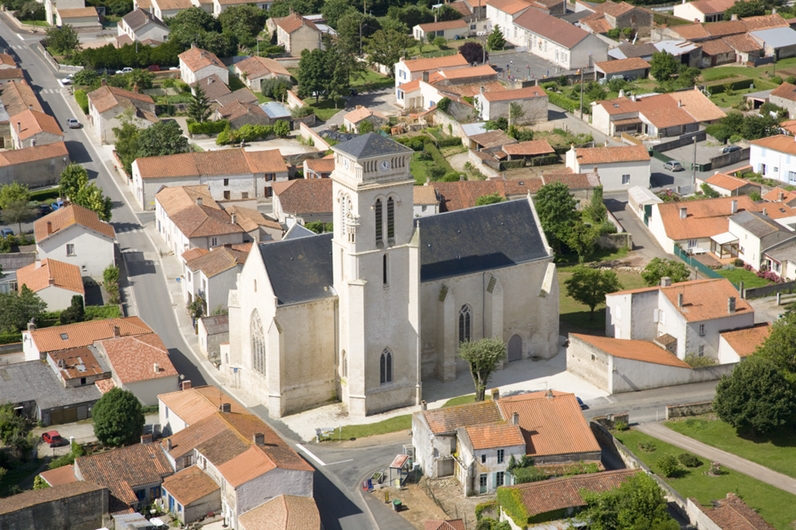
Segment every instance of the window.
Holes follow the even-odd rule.
[[[69,256],[75,256],[74,245],[75,244],[67,244],[66,247],[66,255]]]
[[[626,175],[622,175],[622,185],[628,185],[630,182],[630,175],[628,174],[624,174]]]
[[[143,501],[145,499],[146,495],[146,490],[144,489],[140,490],[138,490],[135,492],[136,496],[139,501]]]
[[[499,463],[503,463],[504,461],[504,450],[502,449],[498,449],[497,452],[497,462]]]
[[[169,417],[169,411],[168,407],[165,407],[165,418],[168,419]]]
[[[211,237],[210,242],[210,246],[213,247],[218,246],[218,238],[216,237]]]
[[[688,248],[692,248],[697,247],[698,243],[698,240],[694,239],[689,239],[687,244]]]
[[[86,384],[87,379],[84,376],[82,379],[81,377],[80,384],[81,386]]]
[[[257,292],[257,282],[256,278],[253,282],[253,288],[254,292]]]
[[[383,236],[383,225],[382,203],[381,199],[377,199],[375,205],[375,234],[376,242],[378,243],[382,242]]]
[[[248,199],[248,192],[242,192],[241,197],[243,199]]]
[[[778,173],[778,169],[779,169],[778,167],[774,167],[773,170],[774,173]]]
[[[505,473],[503,472],[497,472],[496,475],[496,487],[499,487],[504,485],[505,479]]]
[[[227,190],[223,192],[223,195],[225,200],[229,200],[231,196],[230,192],[231,191]]]
[[[484,464],[486,463],[486,454],[481,454],[481,463]]]
[[[698,355],[699,357],[703,357],[704,355],[704,345],[700,345],[698,349]]]
[[[380,383],[383,384],[392,382],[392,356],[390,350],[385,348],[381,355],[380,360]]]
[[[265,340],[261,320],[256,309],[252,313],[250,325],[251,335],[251,340],[252,368],[256,371],[264,375],[266,374],[265,355]]]
[[[471,339],[471,309],[468,305],[464,305],[460,310],[459,317],[459,342],[469,342]]]
[[[383,259],[383,285],[386,285],[385,286],[389,284],[388,277],[388,258],[387,254],[384,254]]]
[[[392,240],[395,236],[394,221],[394,201],[392,197],[389,197],[387,203],[387,237]]]
[[[704,324],[700,324],[699,327],[699,336],[704,336],[705,334],[705,326]]]
[[[223,184],[224,186],[228,186],[229,184],[229,180],[230,179],[227,178],[223,179]]]

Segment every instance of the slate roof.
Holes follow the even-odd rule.
[[[527,200],[515,200],[416,219],[415,224],[420,230],[421,281],[424,282],[505,267],[549,257],[547,245],[532,208]]]
[[[70,227],[73,225],[80,225],[94,232],[111,240],[115,239],[115,233],[114,229],[110,224],[100,220],[97,213],[84,207],[78,205],[70,204],[55,211],[39,219],[34,222],[34,233],[37,243],[40,243],[59,231]],[[50,226],[50,231],[48,231],[48,223]]]
[[[778,232],[785,234],[793,233],[777,222],[758,212],[744,211],[731,216],[730,220],[745,229],[758,238],[762,238]]]
[[[454,433],[458,428],[476,425],[502,422],[503,420],[497,405],[492,401],[479,402],[424,411],[416,413],[422,415],[428,424],[432,433],[436,435]]]
[[[32,292],[38,292],[50,287],[56,287],[70,291],[85,297],[85,291],[79,266],[50,259],[44,259],[17,270],[17,281],[19,286],[26,285]]]
[[[331,287],[334,283],[332,265],[332,233],[258,245],[274,293],[280,305],[302,302],[335,296]]]
[[[333,150],[341,152],[359,159],[363,159],[392,154],[404,154],[413,152],[410,148],[402,145],[395,141],[375,133],[368,133],[350,140],[343,142],[332,147]]]
[[[101,486],[90,482],[72,482],[58,485],[48,488],[25,491],[19,494],[0,499],[0,515],[4,515],[27,509],[40,504],[49,503],[60,500],[65,502],[68,498],[99,490],[105,489]],[[13,517],[6,520],[13,526]],[[102,508],[99,506],[92,506],[93,509]],[[42,521],[36,521],[45,525]],[[51,513],[49,510],[44,513]]]
[[[92,385],[69,388],[65,388],[63,383],[48,365],[39,361],[28,361],[6,365],[0,367],[0,402],[16,404],[34,400],[40,410],[44,410],[97,401],[101,396],[100,392]]]
[[[287,495],[282,494],[239,516],[240,527],[249,530],[265,529],[274,530],[319,530],[321,526],[320,514],[313,498]]]

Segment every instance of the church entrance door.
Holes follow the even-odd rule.
[[[522,359],[522,338],[518,335],[514,334],[510,339],[508,343],[508,360],[509,362],[518,360]]]

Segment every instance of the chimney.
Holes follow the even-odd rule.
[[[422,400],[420,404],[421,407],[421,411],[426,411],[427,409],[427,402],[424,400]]]
[[[512,415],[512,424],[515,425],[519,425],[519,414],[518,412],[514,412]]]
[[[731,19],[732,21],[736,21],[738,20],[738,16],[737,14],[733,14],[732,16],[731,14]]]
[[[665,276],[661,278],[660,285],[662,287],[668,287],[672,285],[672,282],[670,277]]]
[[[166,447],[167,451],[171,451],[172,449],[172,440],[171,438],[167,438],[166,441]]]
[[[209,85],[213,83],[214,81],[215,80],[211,77],[208,77],[207,80],[207,84]]]
[[[765,208],[762,209],[762,214],[763,216],[767,216],[767,209]]]
[[[253,434],[253,443],[258,446],[262,446],[265,444],[264,437],[264,433],[259,432]]]
[[[106,80],[107,79],[103,78],[101,80],[101,86],[105,86],[107,85]]]
[[[429,81],[429,73],[428,71],[424,71],[422,74],[422,81],[428,83]]]
[[[480,86],[479,89],[479,91],[482,95],[485,91],[485,87],[484,86]]]
[[[197,206],[201,206],[203,205],[203,201],[202,197],[197,197],[196,200],[196,204]]]
[[[160,367],[158,363],[153,363],[153,369],[154,373],[159,373],[160,369]]]
[[[186,390],[192,388],[192,384],[190,380],[183,380],[181,383],[181,388],[182,390]]]
[[[631,93],[630,98],[631,101],[635,102],[636,100],[636,95],[633,93]]]
[[[682,106],[682,100],[680,100],[682,99],[678,100],[678,108],[681,108]]]
[[[552,389],[550,389],[548,388],[545,393],[545,397],[549,398],[547,399],[552,399],[554,396]]]
[[[55,285],[55,281],[53,277],[50,277],[48,280],[48,284],[51,286]]]
[[[734,314],[736,309],[736,298],[734,297],[729,297],[728,300],[728,313],[730,314]]]
[[[491,391],[492,400],[494,401],[498,401],[500,399],[500,395],[499,388],[493,388]]]
[[[776,9],[778,8],[772,8],[772,15],[776,14],[778,10]]]
[[[35,330],[36,328],[36,327],[35,323],[31,320],[27,325],[27,330],[29,333]]]
[[[781,189],[778,193],[778,201],[780,202],[784,201],[784,193]]]
[[[683,306],[683,300],[684,296],[682,292],[680,293],[678,293],[678,307],[682,308]]]
[[[738,207],[738,201],[735,199],[734,198],[731,202],[731,214],[733,214],[737,213]]]
[[[46,224],[46,231],[47,235],[49,235],[53,233],[52,228],[52,223],[51,221],[47,221]]]
[[[220,411],[224,413],[230,413],[231,411],[231,404],[229,403],[222,403],[220,407]]]
[[[619,98],[621,98],[625,96],[625,94],[624,89],[620,89],[618,95]]]
[[[680,218],[682,219],[686,219],[687,217],[687,208],[685,207],[681,207],[679,211],[680,211]]]
[[[151,444],[153,440],[152,435],[153,434],[142,434],[140,437],[140,443],[143,444]]]
[[[236,213],[231,213],[230,220],[231,218],[231,224],[236,224],[237,218]]]
[[[116,338],[120,337],[121,335],[119,326],[113,326],[113,337]]]

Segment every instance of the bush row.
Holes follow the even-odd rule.
[[[269,125],[255,125],[245,124],[238,129],[234,129],[227,128],[219,133],[216,139],[216,144],[221,145],[234,144],[243,141],[249,142],[267,139],[272,136],[283,137],[289,136],[290,132],[290,126],[288,122],[284,120],[277,120],[273,126]]]
[[[83,90],[75,90],[74,95],[75,99],[78,104],[83,112],[83,113],[87,115],[89,111],[87,93]]]
[[[579,103],[568,98],[560,94],[550,92],[548,94],[549,102],[564,109],[569,112],[574,112],[579,109]],[[587,112],[589,109],[584,106],[584,112]]]
[[[208,121],[202,122],[188,121],[188,129],[191,134],[219,134],[229,126],[229,122],[226,120],[220,120],[216,121]]]

